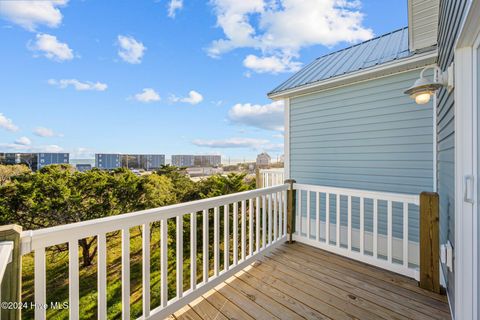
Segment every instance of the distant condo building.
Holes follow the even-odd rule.
[[[193,167],[194,165],[194,155],[172,155],[171,160],[172,165],[178,167]]]
[[[182,167],[218,167],[221,163],[221,155],[172,155],[172,162],[171,160],[173,166]]]
[[[0,153],[0,164],[14,165],[15,164],[23,164],[29,167],[32,171],[36,171],[46,166],[54,164],[69,164],[69,153]]]
[[[136,170],[140,170],[140,169],[148,171],[159,169],[163,165],[165,164],[165,155],[161,154],[95,154],[95,166],[100,169],[109,170],[116,169],[122,167]]]
[[[120,160],[121,155],[119,154],[95,154],[95,166],[100,169],[107,170],[111,170],[116,169],[121,167],[121,158]]]

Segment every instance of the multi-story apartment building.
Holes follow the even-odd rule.
[[[38,167],[36,168],[40,169],[48,165],[55,164],[69,164],[69,153],[38,153]]]
[[[208,166],[215,167],[219,166],[221,163],[221,156],[219,155],[196,155],[194,158],[194,164],[195,166],[208,167]]]
[[[161,154],[95,154],[95,164],[97,168],[101,169],[110,170],[122,167],[132,169],[140,170],[140,169],[148,171],[158,169],[165,164],[165,155]]]
[[[29,167],[33,171],[38,170],[48,165],[55,164],[69,164],[69,153],[0,153],[0,164],[23,164]]]
[[[171,162],[171,163],[173,166],[182,167],[193,167],[194,165],[194,155],[172,155]]]
[[[172,165],[179,167],[218,167],[221,163],[221,155],[172,155]]]
[[[95,166],[100,169],[109,170],[111,170],[116,169],[121,167],[121,155],[119,154],[95,154]]]
[[[121,166],[126,168],[135,169],[142,169],[148,171],[159,169],[163,165],[165,164],[165,155],[161,154],[125,154],[121,156]]]

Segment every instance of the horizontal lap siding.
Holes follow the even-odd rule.
[[[440,201],[440,242],[445,243],[448,239],[455,249],[454,233],[455,227],[454,223],[455,219],[455,195],[454,182],[455,172],[454,165],[455,139],[454,116],[454,92],[441,89],[437,96],[437,155],[438,159],[437,184]],[[467,0],[462,0],[450,1],[440,0],[439,22],[438,45],[439,50],[438,64],[442,70],[446,70],[450,64],[454,61],[454,45],[460,29],[461,23],[467,7]],[[454,274],[448,271],[446,267],[442,265],[442,269],[445,275],[450,302],[450,306],[453,308],[455,304],[454,299]]]
[[[431,103],[425,106],[418,106],[402,92],[418,78],[419,70],[404,73],[294,98],[290,102],[290,165],[291,177],[300,183],[389,192],[415,194],[433,190],[433,119]],[[394,236],[402,238],[402,204],[393,204]],[[410,240],[418,242],[418,208],[409,208]],[[379,232],[386,235],[386,204],[379,203]],[[355,229],[359,227],[359,199],[352,199],[352,224]],[[371,208],[366,203],[365,212],[365,229],[370,232],[373,227]],[[347,220],[346,213],[347,198],[341,197],[341,224],[346,226]],[[335,202],[333,197],[330,202],[331,222],[335,223]],[[315,212],[315,194],[311,194],[311,213]],[[302,198],[304,210],[306,207],[306,193]],[[324,222],[325,212],[323,208],[320,216]]]

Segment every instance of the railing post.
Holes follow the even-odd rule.
[[[263,185],[262,176],[260,172],[260,168],[257,167],[256,170],[256,188],[259,189],[263,187]]]
[[[439,194],[432,192],[422,192],[420,195],[420,287],[433,292],[440,293],[439,271]]]
[[[7,225],[3,226],[0,226],[0,242],[7,241],[13,242],[12,260],[7,266],[5,273],[1,282],[1,296],[0,298],[1,302],[21,302],[21,237],[22,227],[18,225]],[[14,308],[10,310],[1,308],[0,310],[2,319],[19,320],[21,319],[21,308]]]
[[[290,185],[288,191],[287,212],[287,224],[288,242],[291,244],[293,241],[293,233],[295,232],[294,228],[295,224],[295,194],[294,190],[293,185],[296,181],[292,179],[286,179],[285,183]]]

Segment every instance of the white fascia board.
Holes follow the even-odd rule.
[[[314,92],[317,91],[332,88],[381,77],[405,71],[422,67],[436,63],[438,53],[436,49],[422,54],[416,54],[410,57],[397,60],[363,70],[361,70],[344,75],[305,85],[280,92],[267,95],[269,98],[275,100],[280,100]]]

